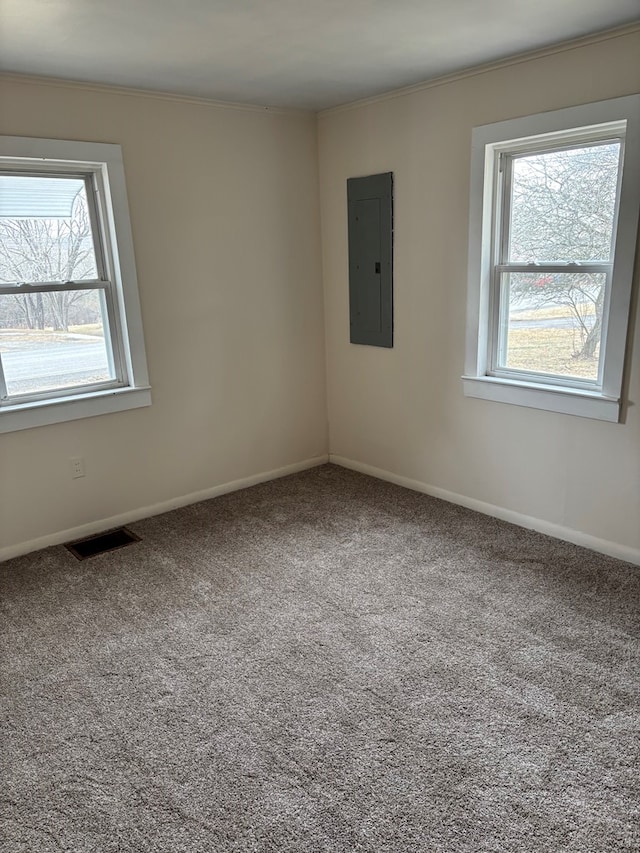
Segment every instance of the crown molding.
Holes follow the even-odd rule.
[[[309,116],[314,115],[314,110],[309,110],[232,102],[167,92],[129,87],[116,86],[85,81],[77,81],[53,77],[22,74],[11,72],[0,72],[0,81],[4,80],[20,84],[44,86],[55,88],[62,88],[99,93],[173,102],[219,109],[244,111],[297,116]]]
[[[623,26],[566,41],[549,46],[512,55],[503,59],[475,66],[445,75],[431,78],[421,82],[319,111],[317,115],[319,119],[398,98],[404,97],[430,89],[546,57],[634,34],[640,33],[640,21]]]

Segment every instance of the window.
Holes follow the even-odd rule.
[[[117,145],[6,137],[0,137],[0,432],[150,405],[150,398],[121,149]]]
[[[465,395],[618,422],[640,200],[640,96],[632,96],[475,128],[473,132],[469,261],[467,353],[464,381]]]

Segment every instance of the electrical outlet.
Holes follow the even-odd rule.
[[[71,457],[70,460],[71,471],[71,475],[73,479],[85,477],[84,457]]]

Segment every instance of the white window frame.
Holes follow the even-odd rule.
[[[615,422],[619,422],[640,202],[640,94],[614,99],[506,121],[474,128],[472,136],[466,354],[463,387],[466,396]],[[540,374],[496,369],[495,359],[498,331],[497,266],[500,260],[500,240],[503,233],[501,211],[501,156],[619,137],[623,140],[618,210],[614,231],[613,267],[604,271],[611,276],[603,319],[601,346],[601,372],[597,382],[587,382],[567,377],[546,378]],[[562,271],[572,272],[573,265],[567,265]]]
[[[103,291],[107,311],[111,351],[109,355],[114,379],[92,386],[81,386],[11,399],[0,405],[0,433],[126,410],[151,405],[151,398],[146,359],[132,236],[121,149],[120,145],[18,137],[0,136],[0,171],[13,174],[63,175],[70,174],[85,178],[88,193],[94,194],[89,202],[99,278],[93,282],[12,286],[0,285],[1,292],[17,293],[61,289],[99,289]]]

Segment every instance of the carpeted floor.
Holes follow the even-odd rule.
[[[1,761],[2,853],[161,851],[171,853],[366,851],[370,853],[473,853],[640,851],[638,665],[640,569],[337,467],[326,466],[130,525],[143,541],[80,563],[60,546],[0,565],[3,722]]]

